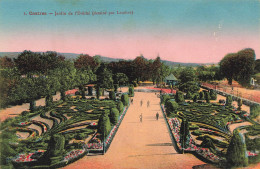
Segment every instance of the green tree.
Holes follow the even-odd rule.
[[[246,86],[250,85],[250,80],[253,74],[254,74],[255,60],[255,52],[253,49],[247,48],[249,49],[245,49],[238,52],[237,55],[236,64],[237,68],[235,80],[237,80],[241,85]]]
[[[248,165],[248,159],[246,153],[246,144],[245,144],[243,136],[240,134],[238,129],[237,129],[233,131],[233,135],[231,141],[227,150],[227,158],[226,156],[228,163],[232,166],[244,166],[244,167]]]
[[[233,79],[237,80],[240,84],[244,86],[248,86],[250,82],[250,79],[254,72],[255,62],[255,53],[253,49],[247,48],[248,49],[244,49],[236,53],[230,53],[225,56],[220,62],[220,70],[224,76],[228,79],[229,84],[232,85],[232,81]]]
[[[93,71],[91,72],[95,72],[100,63],[100,58],[97,57],[97,56],[93,58],[94,57],[92,57],[87,54],[83,55],[85,54],[81,54],[75,61],[74,64],[76,69],[81,69],[88,70],[89,68]]]
[[[102,88],[109,89],[113,89],[113,82],[112,73],[103,62],[98,69],[96,73],[97,73],[97,85],[98,85]]]
[[[114,83],[119,85],[121,89],[121,86],[126,84],[128,81],[128,76],[127,78],[126,74],[122,73],[116,73],[114,76]]]
[[[235,72],[240,70],[236,70],[235,66],[236,62],[235,62],[237,55],[236,53],[230,53],[228,54],[221,60],[219,64],[220,66],[220,70],[223,75],[227,78],[229,86],[230,85],[232,85],[232,81],[234,78],[236,74],[237,73]]]
[[[179,88],[180,90],[186,93],[189,92],[194,93],[198,91],[199,90],[199,86],[197,85],[196,76],[194,69],[190,67],[186,67],[186,68],[181,71],[183,72],[181,72],[179,77],[180,81]]]

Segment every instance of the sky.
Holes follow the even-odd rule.
[[[137,56],[143,55],[146,58],[153,59],[159,56],[164,60],[179,62],[208,63],[217,63],[228,53],[237,52],[245,48],[251,48],[255,50],[256,58],[260,58],[260,0],[123,0],[15,0],[0,0],[0,52],[20,52],[25,50],[38,51],[55,51],[65,53],[79,53],[88,54],[92,56],[98,55],[115,58],[133,59]],[[89,12],[91,15],[75,15],[75,11],[85,12]],[[30,15],[31,12],[46,12],[48,15]],[[92,12],[107,12],[102,15],[92,15]],[[67,14],[55,16],[55,12],[62,12]],[[120,12],[130,12],[126,14],[117,14],[117,11]]]

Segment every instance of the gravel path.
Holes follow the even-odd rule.
[[[173,146],[168,132],[167,127],[162,115],[159,104],[159,98],[153,93],[135,92],[134,103],[130,106],[122,123],[108,151],[105,155],[87,156],[65,167],[67,169],[78,168],[76,169],[91,168],[99,169],[108,168],[115,169],[126,168],[140,168],[144,169],[163,168],[191,168],[194,166],[206,164],[190,154],[177,154]],[[159,112],[160,116],[158,122],[156,119],[156,113]],[[141,123],[139,117],[142,112],[143,118]],[[147,108],[147,101],[150,100],[150,106]],[[140,104],[141,99],[144,105],[140,106]]]

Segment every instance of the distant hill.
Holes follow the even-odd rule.
[[[189,63],[175,62],[164,60],[161,61],[166,65],[171,66],[179,66],[177,65],[184,66],[190,66],[195,67],[201,65],[210,65],[215,63]],[[22,52],[0,52],[0,57],[2,57],[6,56],[10,58],[15,58]],[[57,53],[61,55],[62,55],[67,59],[73,59],[77,58],[80,54],[72,53]],[[121,60],[126,60],[124,59],[116,58],[112,58],[101,56],[100,57],[103,62],[117,62]]]

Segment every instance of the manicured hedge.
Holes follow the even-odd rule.
[[[114,108],[110,109],[110,114],[109,115],[110,121],[112,125],[116,125],[119,117],[119,112],[117,108]]]
[[[129,99],[128,94],[124,94],[121,96],[121,100],[124,106],[128,106],[129,103]]]

